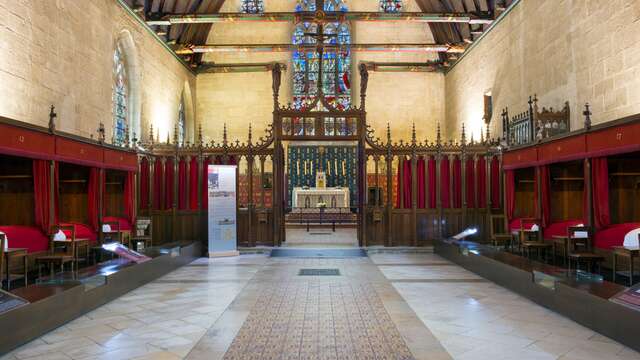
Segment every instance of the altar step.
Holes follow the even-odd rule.
[[[340,258],[363,257],[367,257],[367,254],[365,250],[361,248],[329,249],[319,249],[297,248],[274,248],[271,252],[270,257],[286,257],[309,258]]]

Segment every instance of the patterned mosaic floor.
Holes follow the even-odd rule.
[[[238,359],[415,359],[412,355],[386,310],[372,285],[368,283],[352,283],[341,281],[292,281],[264,289],[224,357],[229,360]]]

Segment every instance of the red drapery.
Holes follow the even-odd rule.
[[[442,208],[450,208],[451,205],[450,200],[450,168],[448,156],[444,156],[441,161],[440,166],[440,179],[441,187],[440,191]]]
[[[478,208],[485,208],[487,199],[486,194],[487,194],[486,187],[486,162],[484,156],[479,156],[476,166],[477,170],[476,183],[476,187],[478,194],[478,205],[477,203]]]
[[[149,161],[145,158],[143,158],[141,163],[140,172],[140,205],[139,203],[140,208],[147,208],[149,205],[149,184],[150,168]]]
[[[202,184],[202,201],[201,203],[202,209],[207,210],[208,208],[208,166],[211,162],[209,158],[206,158],[204,162],[203,163],[203,180],[201,186]]]
[[[173,207],[174,195],[174,172],[175,174],[174,166],[174,162],[172,158],[168,158],[165,163],[165,183],[164,192],[165,198],[164,205],[164,209],[170,209]]]
[[[542,214],[541,218],[543,227],[548,227],[551,223],[551,202],[550,198],[551,194],[550,181],[549,167],[547,165],[543,165],[538,168],[538,176],[540,176],[540,185],[541,206]],[[533,196],[537,196],[537,192],[535,192]],[[537,204],[537,201],[534,202]]]
[[[89,224],[93,229],[97,231],[99,226],[99,211],[100,213],[99,198],[101,191],[102,193],[100,175],[101,171],[99,168],[95,168],[91,167],[89,172],[89,176],[87,192],[88,208],[88,216]]]
[[[453,161],[453,172],[452,176],[453,188],[453,208],[462,208],[462,191],[461,166],[461,162],[460,157],[456,156]]]
[[[506,209],[505,209],[507,218],[509,221],[514,218],[515,200],[515,183],[514,170],[505,170],[505,197]]]
[[[475,159],[471,158],[466,160],[466,166],[465,172],[466,182],[466,204],[468,208],[475,208],[475,185],[476,187],[475,181],[474,160]]]
[[[417,161],[416,172],[417,170],[417,181],[418,185],[417,194],[418,197],[417,202],[417,207],[423,209],[421,208],[425,208],[426,204],[425,197],[426,193],[425,184],[425,159],[421,156]]]
[[[194,157],[191,160],[189,172],[189,208],[192,210],[198,210],[198,193],[200,188],[198,185],[198,159]]]
[[[396,200],[396,208],[400,208],[400,198],[402,195],[403,202],[403,208],[412,208],[412,184],[411,161],[407,159],[403,159],[400,163],[398,169],[398,175],[397,192],[398,196]],[[400,166],[402,166],[402,179],[400,179]],[[400,191],[400,181],[402,181],[402,194]]]
[[[501,208],[500,199],[501,199],[500,192],[500,170],[498,157],[494,156],[491,161],[491,198],[492,208]]]
[[[188,195],[186,191],[188,178],[187,180],[188,173],[187,175],[187,163],[185,159],[181,159],[178,164],[178,209],[183,210],[187,208],[187,199]]]
[[[593,158],[591,166],[592,170],[593,214],[593,221],[596,229],[606,227],[611,223],[609,203],[608,164],[606,157],[601,157],[597,158]],[[587,215],[587,209],[585,209],[584,214],[585,218]],[[587,190],[585,187],[585,194]]]
[[[123,193],[124,201],[124,211],[125,217],[129,222],[130,224],[134,224],[135,220],[135,185],[134,187],[135,179],[135,173],[130,171],[126,173],[124,187],[124,195]]]
[[[430,156],[428,160],[428,180],[429,208],[434,209],[437,207],[436,183],[436,161],[434,156]]]
[[[51,225],[51,209],[50,205],[51,199],[51,193],[50,184],[51,180],[50,167],[50,162],[47,160],[33,160],[32,166],[33,170],[35,217],[35,224],[39,227],[47,234],[49,233]],[[54,223],[58,222],[57,196],[58,180],[58,164],[55,162],[54,173],[54,193],[55,201],[53,219]]]
[[[164,171],[162,162],[160,158],[157,158],[155,162],[154,169],[153,197],[153,208],[156,210],[160,210],[164,208],[164,194],[163,183]]]

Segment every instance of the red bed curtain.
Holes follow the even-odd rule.
[[[155,162],[154,168],[153,195],[153,208],[156,210],[160,210],[164,208],[163,185],[164,170],[162,162],[160,158],[157,158]]]
[[[440,165],[440,179],[441,187],[440,191],[442,208],[451,208],[450,195],[450,168],[448,156],[443,156]]]
[[[149,161],[145,158],[143,158],[141,163],[140,170],[140,205],[139,203],[140,208],[147,208],[149,205],[149,186],[150,166]]]
[[[549,168],[547,165],[543,165],[538,168],[538,174],[540,177],[541,191],[541,202],[542,200],[541,208],[542,212],[541,217],[543,227],[548,227],[551,223],[551,217],[550,182]],[[537,192],[533,194],[537,197]]]
[[[183,210],[187,208],[187,199],[188,195],[186,190],[187,190],[188,175],[187,172],[187,161],[183,158],[179,160],[178,167],[178,209]]]
[[[509,221],[514,218],[515,200],[515,183],[514,170],[505,170],[505,195],[506,209],[505,209],[507,218]]]
[[[198,210],[198,193],[200,188],[198,185],[198,159],[195,157],[191,159],[189,174],[189,208],[192,210]]]
[[[485,208],[487,203],[486,178],[486,162],[484,156],[480,156],[477,161],[476,167],[477,169],[476,186],[478,194],[478,205],[477,203],[478,208]]]
[[[124,210],[125,218],[133,225],[135,221],[135,185],[134,187],[135,179],[135,172],[130,171],[126,173],[124,187]]]
[[[174,194],[174,162],[172,158],[168,158],[165,163],[165,181],[164,196],[165,194],[164,208],[165,210],[173,208]]]
[[[89,176],[87,192],[88,206],[88,216],[89,224],[94,231],[97,231],[99,226],[99,215],[100,209],[99,198],[102,191],[101,186],[101,169],[92,167],[89,172]]]
[[[496,209],[501,207],[500,200],[501,199],[500,192],[500,169],[498,157],[494,156],[491,161],[491,198],[492,208]]]
[[[403,201],[402,208],[411,208],[412,204],[412,184],[411,161],[407,159],[400,160],[400,163],[398,169],[398,175],[397,192],[398,196],[396,200],[396,208],[400,208],[400,197],[402,196]],[[402,166],[402,194],[400,191],[400,166]]]
[[[453,161],[453,172],[452,176],[453,188],[453,208],[462,208],[462,179],[461,170],[462,166],[461,159],[456,155]]]
[[[50,205],[51,199],[51,192],[50,185],[51,181],[50,166],[50,161],[46,160],[33,160],[32,166],[33,172],[35,212],[35,224],[47,234],[49,233],[51,225],[51,209]],[[55,202],[53,218],[55,224],[58,222],[57,196],[58,182],[58,164],[55,162],[54,173],[54,192]]]
[[[436,171],[436,161],[434,156],[430,156],[428,162],[428,184],[429,204],[429,208],[434,209],[437,207],[436,194],[436,178],[437,180]]]
[[[421,156],[417,161],[416,172],[417,170],[417,184],[418,182],[417,190],[418,192],[417,207],[423,209],[426,205],[425,197],[426,193],[425,182],[425,159]]]
[[[208,165],[212,163],[211,162],[209,158],[206,158],[204,162],[203,161],[203,166],[202,173],[203,171],[202,192],[202,198],[201,205],[202,209],[207,210],[208,208]]]
[[[593,158],[591,166],[592,170],[592,181],[593,203],[593,217],[594,225],[596,229],[602,228],[608,226],[611,222],[610,218],[609,199],[609,182],[608,163],[606,157],[600,157],[598,158]],[[585,208],[585,218],[587,213]],[[584,189],[585,193],[588,189]]]
[[[475,208],[475,177],[474,160],[475,159],[471,158],[466,160],[466,166],[465,172],[466,182],[466,189],[465,193],[466,199],[466,204],[468,208]]]

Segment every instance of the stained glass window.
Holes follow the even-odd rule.
[[[316,45],[320,39],[326,45],[336,45],[323,50],[322,61],[320,61],[320,54],[317,49],[293,51],[293,104],[296,109],[304,109],[307,103],[312,102],[319,93],[318,87],[320,72],[320,66],[322,66],[322,92],[326,101],[336,108],[341,109],[349,107],[351,94],[350,87],[351,61],[349,44],[351,44],[350,28],[347,22],[336,22],[321,24],[310,22],[300,22],[295,27],[292,39],[293,45]],[[340,0],[324,0],[325,11],[347,11],[345,4]],[[296,11],[315,11],[315,1],[306,1],[302,0],[297,3]]]
[[[382,11],[388,13],[396,13],[401,11],[402,7],[402,0],[380,0],[380,7],[379,5],[380,11]]]
[[[255,14],[264,12],[264,8],[263,1],[261,0],[242,0],[241,8],[241,12],[244,13]]]
[[[181,100],[178,110],[177,128],[178,134],[177,133],[178,143],[180,144],[184,144],[185,138],[186,128],[185,115],[184,106],[184,102],[185,101]]]
[[[113,144],[122,146],[125,145],[128,120],[128,81],[124,59],[124,55],[120,46],[117,46],[114,52],[113,60],[114,62],[114,67],[113,106],[114,127],[113,134]]]

